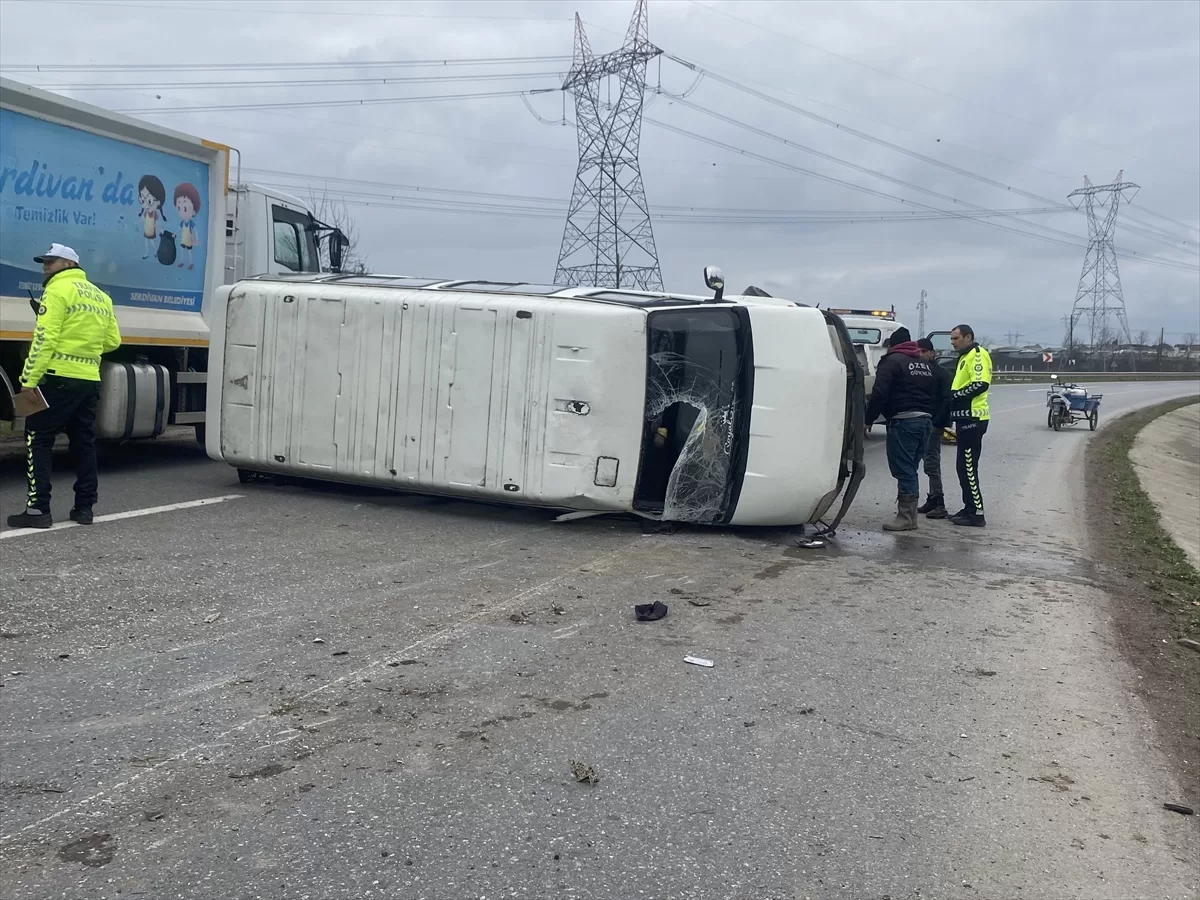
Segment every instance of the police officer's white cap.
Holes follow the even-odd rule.
[[[81,261],[75,250],[65,245],[58,243],[52,243],[49,249],[42,255],[34,258],[34,262],[40,264],[44,263],[49,259],[64,259],[77,264]]]

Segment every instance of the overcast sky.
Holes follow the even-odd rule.
[[[1171,268],[1133,259],[1119,261],[1130,325],[1174,341],[1200,329],[1200,2],[787,2],[650,0],[650,40],[667,52],[833,121],[994,181],[1063,203],[1087,174],[1098,185],[1110,182],[1120,169],[1142,189],[1118,220],[1117,248],[1191,267]],[[582,15],[594,51],[603,54],[621,45],[633,0],[492,0],[492,2],[267,2],[234,0],[140,3],[129,0],[0,1],[0,66],[6,76],[56,90],[84,101],[119,110],[555,89],[570,65],[574,12]],[[241,150],[249,180],[285,185],[304,197],[309,186],[345,198],[360,233],[360,247],[374,272],[546,282],[552,280],[577,161],[575,128],[542,123],[517,96],[331,108],[136,113],[137,115]],[[702,267],[721,265],[732,291],[754,283],[778,295],[823,305],[894,306],[913,330],[922,289],[929,293],[927,328],[967,321],[996,344],[1019,331],[1021,342],[1061,342],[1083,263],[1087,223],[1077,212],[988,219],[1038,236],[1036,239],[961,218],[914,222],[751,224],[703,220],[654,222],[664,281],[669,290],[702,293]],[[1047,206],[703,79],[686,102],[793,142],[793,146],[674,102],[665,93],[649,98],[640,160],[651,212],[676,213],[681,206],[736,210],[900,212],[905,206],[662,129],[659,122],[705,136],[753,154],[943,210],[956,205],[917,188],[987,209],[1033,209]],[[364,67],[363,62],[558,57],[503,65]],[[197,63],[336,64],[322,68],[195,71]],[[84,64],[156,67],[135,71],[23,71],[14,66]],[[693,86],[691,71],[665,60],[660,84],[674,94]],[[561,92],[530,99],[539,117],[561,122]],[[461,81],[369,83],[384,78],[467,76]],[[866,172],[798,150],[795,143],[865,168]],[[239,87],[195,87],[196,83],[239,81]],[[652,95],[659,84],[659,65],[648,71]]]

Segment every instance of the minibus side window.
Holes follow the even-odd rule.
[[[743,409],[747,410],[745,364],[748,330],[738,312],[730,308],[657,311],[648,316],[648,358],[646,404],[641,464],[634,506],[672,521],[707,523],[720,522],[725,515],[738,478],[735,462],[740,458]]]

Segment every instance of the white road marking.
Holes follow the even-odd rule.
[[[216,504],[242,498],[245,495],[234,494],[155,507],[109,514],[95,517],[94,524],[103,523]],[[47,529],[13,529],[0,532],[0,539],[5,539],[52,532],[79,527],[78,523],[70,522],[58,523]]]

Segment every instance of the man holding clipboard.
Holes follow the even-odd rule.
[[[36,309],[37,321],[20,380],[22,389],[16,398],[17,413],[24,415],[28,490],[25,512],[7,517],[7,524],[14,528],[50,528],[53,523],[50,504],[53,445],[59,433],[66,431],[76,463],[75,502],[69,517],[80,524],[91,524],[99,485],[93,429],[100,392],[100,357],[120,347],[121,339],[110,296],[88,281],[75,250],[57,242],[34,260],[43,267],[44,290]]]

